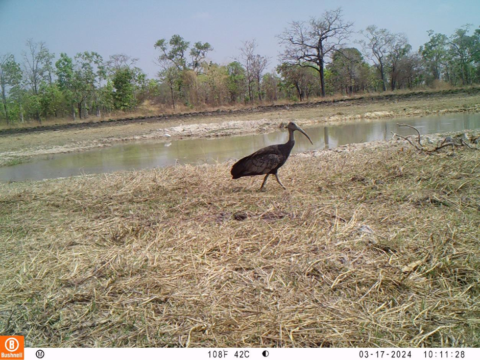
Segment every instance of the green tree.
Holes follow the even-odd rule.
[[[67,105],[70,109],[73,120],[77,119],[76,118],[76,111],[75,107],[79,100],[81,84],[79,82],[74,69],[74,64],[72,58],[68,57],[68,55],[64,53],[60,53],[60,59],[55,63],[58,87],[63,92],[64,98],[68,105]]]
[[[7,93],[13,88],[19,87],[22,79],[22,74],[20,66],[15,60],[14,56],[12,54],[8,54],[0,57],[0,86],[3,106],[4,114],[7,124],[9,124],[10,120],[10,116],[9,112],[8,105]]]
[[[475,80],[475,63],[478,64],[480,55],[480,30],[478,29],[471,35],[469,35],[470,30],[470,26],[468,25],[456,30],[449,40],[449,52],[453,69],[457,78],[459,77],[463,85],[467,85],[472,84]]]
[[[187,68],[186,57],[186,53],[188,49],[190,43],[186,41],[179,35],[173,35],[169,42],[165,39],[161,39],[156,42],[154,46],[157,49],[161,50],[161,55],[159,57],[159,62],[167,61],[172,63],[179,71],[186,70]]]
[[[331,64],[328,67],[332,74],[332,85],[336,91],[348,94],[356,93],[361,90],[365,90],[368,86],[368,66],[364,61],[362,54],[357,48],[346,48],[339,51],[334,54]]]
[[[202,63],[205,59],[208,53],[209,52],[213,51],[213,49],[209,43],[207,41],[206,43],[196,42],[190,51],[190,55],[192,59],[191,66],[194,71],[198,73],[202,68]]]
[[[113,96],[114,102],[114,107],[124,111],[132,109],[136,106],[135,89],[135,74],[133,70],[128,68],[124,68],[116,71],[112,79],[112,82],[114,90]]]
[[[434,30],[428,31],[429,41],[419,48],[419,52],[421,55],[426,68],[428,70],[427,83],[430,84],[434,81],[441,80],[448,60],[448,39],[446,35],[438,33],[434,33]]]
[[[58,117],[58,112],[61,108],[64,101],[63,95],[61,91],[56,84],[49,84],[46,82],[42,82],[40,86],[39,92],[38,96],[40,105],[40,115],[46,118],[53,116]]]
[[[89,115],[88,111],[92,108],[96,108],[98,114],[99,110],[99,90],[101,81],[106,78],[106,73],[102,58],[97,52],[86,52],[88,51],[75,55],[74,74],[74,81],[76,88],[77,98],[76,96],[78,112],[80,118],[87,118]]]
[[[306,99],[317,91],[317,95],[321,95],[321,91],[319,86],[316,74],[317,71],[309,67],[294,65],[287,63],[283,63],[277,67],[277,72],[281,75],[282,79],[281,86],[289,98],[293,98],[293,96],[288,89],[295,89],[296,93],[296,98],[302,101]]]
[[[113,103],[115,108],[125,111],[134,109],[138,103],[138,98],[137,94],[141,92],[143,88],[147,86],[145,74],[134,64],[139,60],[123,54],[115,54],[117,55],[112,55],[106,63],[106,71],[113,87]]]
[[[214,50],[209,43],[196,42],[190,50],[189,54],[192,60],[191,63],[187,63],[187,53],[191,42],[186,41],[179,35],[173,35],[169,41],[165,39],[161,39],[156,42],[154,47],[160,50],[161,54],[158,58],[158,64],[163,68],[161,78],[165,78],[171,93],[172,105],[174,108],[175,98],[174,93],[177,92],[182,95],[186,104],[196,103],[198,98],[198,82],[196,76],[203,68],[202,64],[208,52]],[[174,66],[178,71],[169,70],[170,66]],[[177,75],[177,79],[173,80],[172,75]],[[178,91],[173,88],[178,86]]]
[[[228,73],[227,82],[227,87],[229,92],[230,98],[230,102],[234,103],[238,101],[243,101],[245,94],[245,83],[246,77],[245,70],[238,60],[227,64],[227,75]]]

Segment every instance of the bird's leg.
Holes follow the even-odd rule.
[[[286,190],[286,189],[282,183],[281,183],[277,174],[275,174],[276,179],[279,184],[281,185],[284,190]]]
[[[268,177],[270,174],[267,174],[264,179],[260,189],[260,191],[264,191],[264,186],[266,182]]]

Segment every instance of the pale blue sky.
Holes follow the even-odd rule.
[[[428,40],[427,31],[431,29],[449,35],[456,29],[470,22],[476,29],[480,24],[480,0],[334,0],[206,0],[200,1],[182,0],[0,0],[0,55],[13,52],[18,62],[22,62],[21,53],[26,50],[25,41],[31,38],[36,42],[43,41],[57,58],[62,51],[73,57],[77,52],[96,51],[106,59],[110,55],[122,53],[139,59],[137,65],[145,71],[149,77],[154,77],[158,70],[153,60],[159,55],[153,44],[160,38],[169,38],[176,33],[192,43],[197,41],[208,42],[216,49],[210,55],[211,60],[223,64],[231,61],[238,56],[242,41],[256,39],[258,53],[270,58],[271,68],[277,64],[280,50],[277,37],[292,21],[307,20],[311,17],[319,17],[324,11],[342,7],[345,20],[353,22],[356,32],[373,24],[396,33],[404,32],[415,50]]]

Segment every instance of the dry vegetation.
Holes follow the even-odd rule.
[[[403,140],[372,146],[295,155],[280,171],[286,192],[272,180],[267,184],[267,192],[257,192],[262,178],[230,180],[228,164],[186,166],[28,183],[0,184],[1,285],[0,333],[24,334],[28,346],[75,347],[256,347],[260,346],[303,347],[361,347],[480,346],[479,300],[479,244],[480,212],[479,152],[465,147],[442,149],[431,155],[420,153]]]

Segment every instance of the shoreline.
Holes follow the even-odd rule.
[[[354,105],[338,101],[334,107],[325,108],[320,105],[283,109],[277,112],[272,111],[247,114],[219,115],[209,118],[202,116],[193,116],[188,119],[149,123],[136,122],[122,125],[116,124],[109,127],[88,127],[84,129],[72,129],[2,135],[0,140],[0,166],[8,166],[32,160],[37,156],[86,151],[99,148],[109,147],[116,144],[143,141],[166,142],[175,140],[236,136],[271,132],[294,120],[300,127],[365,120],[375,121],[380,119],[400,117],[418,117],[456,113],[480,113],[480,95],[455,94],[422,99],[406,98],[384,103],[364,101]]]

